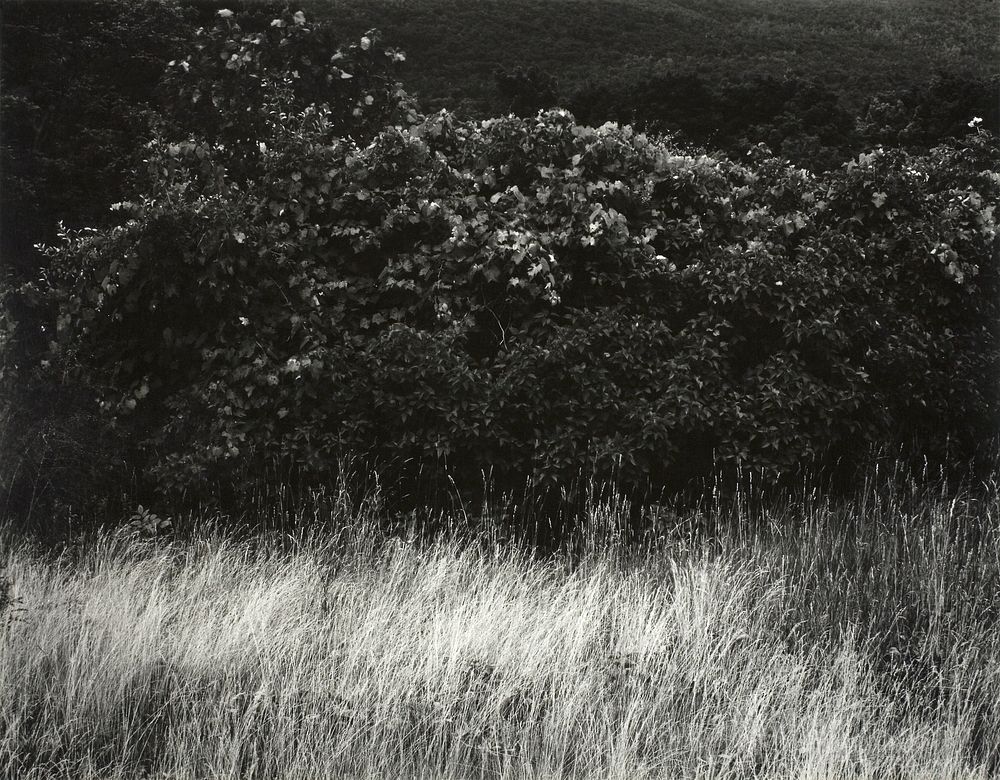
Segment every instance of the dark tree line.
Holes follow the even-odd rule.
[[[580,122],[595,125],[608,121],[631,124],[642,130],[673,133],[679,140],[738,158],[763,142],[773,153],[814,171],[830,170],[879,145],[924,152],[943,142],[960,138],[979,127],[1000,133],[1000,77],[988,78],[942,73],[922,85],[873,94],[857,108],[827,84],[800,77],[754,74],[715,83],[695,72],[683,71],[630,83],[595,84],[558,98],[554,79],[536,70],[519,69],[513,74],[497,73],[498,107],[525,116],[560,103],[571,110]]]

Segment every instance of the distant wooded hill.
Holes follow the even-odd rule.
[[[779,77],[792,75],[817,81],[839,94],[848,109],[857,110],[871,94],[927,82],[937,71],[983,77],[997,71],[1000,60],[996,20],[996,3],[991,0],[835,0],[456,0],[311,0],[305,9],[353,35],[374,26],[383,30],[386,39],[407,52],[409,60],[405,81],[428,108],[465,109],[472,113],[496,111],[493,69],[534,66],[556,78],[563,98],[595,83],[630,84],[671,73],[693,70],[710,83],[730,80],[750,72]]]

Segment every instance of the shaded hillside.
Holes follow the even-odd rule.
[[[556,76],[565,96],[593,81],[629,82],[666,72],[694,70],[709,78],[725,79],[751,71],[775,75],[796,74],[822,81],[857,106],[870,94],[926,81],[938,70],[984,76],[997,69],[996,4],[988,0],[961,0],[946,4],[917,0],[844,0],[832,4],[823,0],[786,0],[772,3],[761,0],[539,0],[423,0],[416,2],[393,0],[315,0],[306,7],[352,35],[374,26],[410,56],[406,83],[432,108],[445,105],[473,110],[491,109],[493,68],[533,65]]]

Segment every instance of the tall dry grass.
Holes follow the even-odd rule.
[[[239,541],[205,527],[184,540],[139,542],[107,532],[55,558],[8,538],[0,558],[6,584],[0,595],[0,776],[31,778],[470,778],[987,778],[1000,772],[1000,639],[995,628],[1000,596],[1000,502],[994,489],[976,499],[929,495],[873,495],[838,507],[816,499],[766,511],[738,506],[679,514],[659,509],[659,523],[636,544],[619,501],[593,502],[585,525],[561,553],[547,557],[489,541],[497,535],[391,538],[378,530],[370,511],[316,519],[303,532]]]

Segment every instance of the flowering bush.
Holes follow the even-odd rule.
[[[876,442],[915,436],[929,442],[950,435],[971,446],[996,429],[997,307],[996,231],[997,146],[987,132],[919,157],[881,149],[820,177],[757,153],[744,163],[682,153],[667,138],[636,134],[627,126],[583,127],[564,111],[464,122],[445,112],[422,116],[389,75],[399,53],[377,51],[374,32],[326,58],[309,46],[305,19],[298,14],[279,19],[266,35],[247,36],[226,16],[195,56],[175,65],[178,102],[197,104],[188,125],[165,128],[149,148],[148,175],[119,207],[123,219],[114,229],[69,234],[53,249],[45,293],[61,307],[50,361],[84,375],[99,394],[101,407],[145,442],[149,462],[164,484],[182,487],[244,464],[250,455],[276,455],[321,478],[346,450],[443,468],[474,479],[480,469],[553,481],[584,468],[658,480],[704,473],[714,459],[758,466],[774,474],[812,457],[856,454]]]

